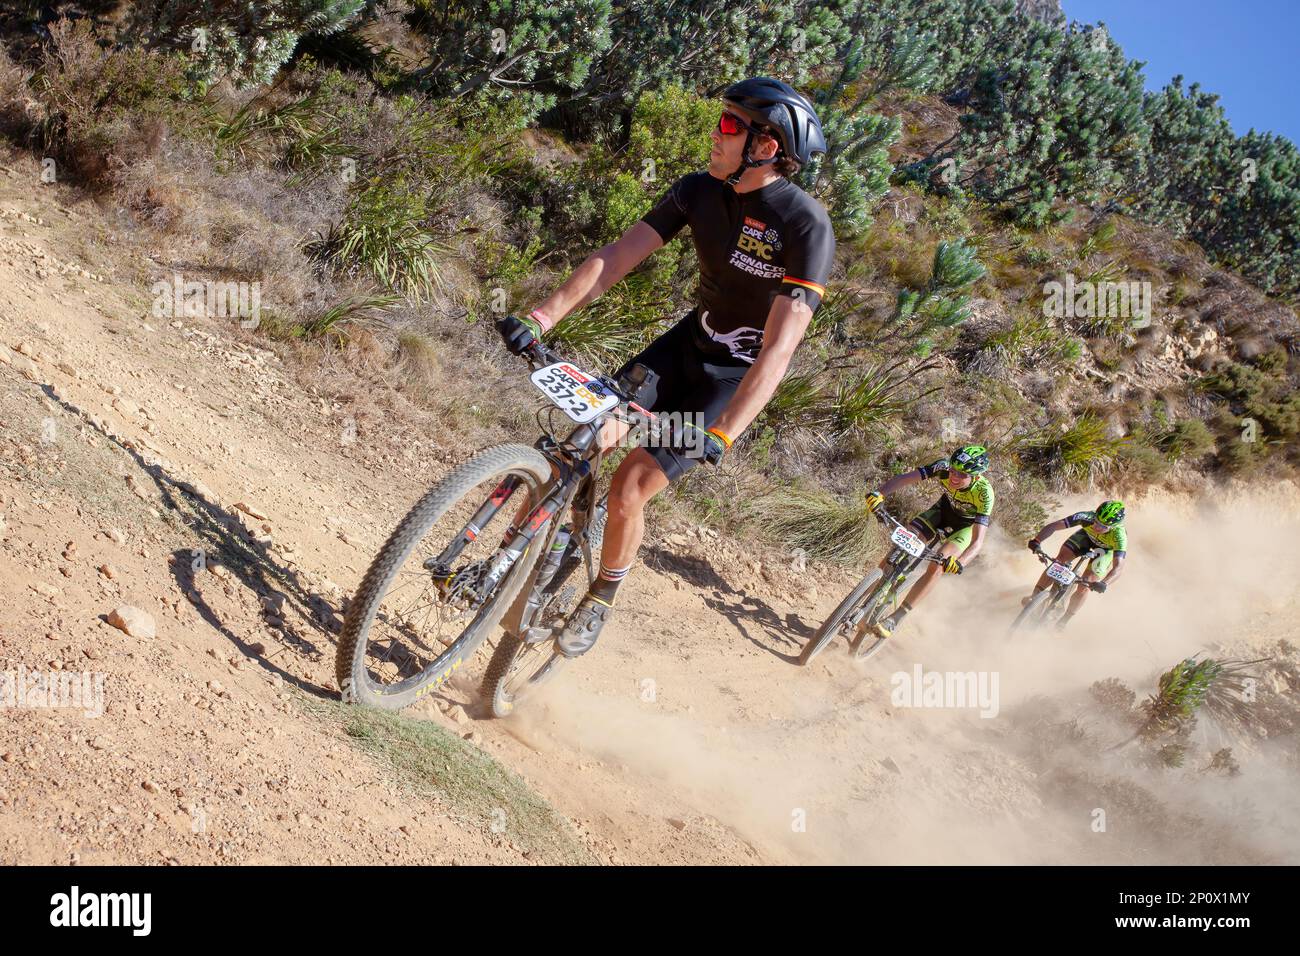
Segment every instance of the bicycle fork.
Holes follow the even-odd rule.
[[[540,528],[554,512],[561,499],[559,489],[546,497],[539,505],[530,511],[520,525],[512,522],[503,535],[501,545],[489,561],[476,586],[480,595],[489,595],[518,559],[524,555]],[[446,589],[456,577],[451,566],[495,517],[522,483],[522,479],[513,475],[505,478],[463,527],[454,540],[438,555],[423,562],[423,566],[432,573],[439,586]]]

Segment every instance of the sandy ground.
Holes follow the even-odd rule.
[[[355,430],[348,409],[314,394],[294,363],[224,318],[157,318],[138,283],[183,267],[167,257],[129,264],[94,208],[33,184],[27,161],[0,166],[0,649],[4,667],[103,674],[104,715],[28,707],[0,714],[0,860],[37,863],[528,862],[515,845],[434,800],[416,798],[333,729],[307,717],[294,695],[333,695],[333,654],[340,604],[400,516],[446,469],[473,451],[380,419]],[[1091,599],[1072,632],[1009,640],[1004,631],[1039,567],[1022,545],[995,534],[984,558],[911,617],[893,647],[860,667],[837,645],[805,669],[792,664],[802,643],[857,578],[838,569],[795,570],[785,559],[675,523],[656,532],[619,598],[619,614],[596,649],[507,722],[482,718],[472,692],[481,668],[411,712],[455,730],[519,773],[568,819],[595,860],[624,863],[1300,862],[1296,731],[1240,732],[1202,720],[1183,769],[1152,769],[1127,750],[1062,744],[1061,729],[1075,719],[1107,746],[1126,732],[1095,713],[1086,690],[1095,681],[1116,676],[1144,697],[1171,663],[1193,654],[1272,659],[1258,668],[1265,702],[1284,711],[1297,696],[1297,562],[1290,544],[1300,528],[1300,494],[1288,484],[1180,498],[1154,495],[1130,503],[1131,567],[1119,587]],[[997,684],[996,708],[909,707],[891,700],[897,675],[924,672],[981,672]],[[126,634],[106,620],[122,604],[152,615],[155,637]],[[1230,745],[1242,771],[1234,777],[1205,771],[1205,754]],[[1063,503],[1062,513],[1095,503],[1095,496]]]

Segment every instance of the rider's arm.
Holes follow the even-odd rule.
[[[968,565],[982,550],[987,530],[987,526],[978,523],[971,525],[972,531],[971,542],[958,558],[963,566]]]
[[[1117,579],[1121,576],[1124,567],[1126,556],[1124,552],[1116,552],[1113,561],[1113,565],[1110,571],[1105,578],[1107,588],[1112,587]]]
[[[1034,540],[1041,543],[1054,534],[1070,527],[1069,519],[1059,519],[1042,527],[1038,533],[1034,536]]]
[[[892,477],[879,488],[880,495],[887,495],[920,482],[924,478],[921,468]]]
[[[752,367],[747,371],[735,393],[713,426],[734,440],[755,419],[770,399],[786,372],[790,361],[814,312],[802,297],[779,295],[773,301],[764,330],[762,347]]]
[[[589,256],[538,308],[550,321],[546,328],[551,328],[569,313],[591,302],[624,277],[641,262],[664,244],[658,232],[644,221],[638,221],[623,233],[621,237]]]

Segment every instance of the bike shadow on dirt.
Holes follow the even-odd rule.
[[[729,621],[746,641],[786,662],[796,663],[806,639],[815,633],[815,628],[807,624],[795,612],[787,612],[783,617],[765,601],[752,594],[736,590],[703,558],[677,554],[656,546],[650,546],[644,553],[644,561],[649,567],[680,579],[702,591],[713,591],[703,596],[706,605]]]
[[[143,441],[108,432],[92,415],[46,386],[41,387],[45,395],[134,462],[135,471],[123,467],[118,476],[136,483],[142,506],[156,508],[168,524],[181,525],[193,540],[192,546],[171,551],[168,568],[183,596],[203,620],[230,641],[245,658],[307,693],[324,698],[337,698],[337,691],[308,681],[276,660],[287,652],[318,665],[328,654],[331,659],[341,625],[341,610],[312,588],[299,571],[278,561],[249,531],[235,511],[211,500],[211,492],[164,469],[161,458],[143,446]],[[242,585],[255,595],[264,610],[267,640],[265,644],[254,636],[237,634],[203,595],[205,589]],[[162,501],[155,501],[148,492],[147,478],[158,491]]]

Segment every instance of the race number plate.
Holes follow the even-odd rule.
[[[921,556],[925,549],[925,544],[918,536],[907,529],[902,527],[896,527],[891,535],[891,542],[913,557]]]
[[[1064,585],[1069,585],[1073,583],[1076,577],[1075,573],[1068,567],[1059,563],[1053,562],[1049,567],[1047,571],[1047,575],[1054,580]]]
[[[617,396],[609,392],[596,378],[581,371],[569,363],[557,363],[533,372],[529,379],[544,395],[577,423],[589,423],[618,404]]]

